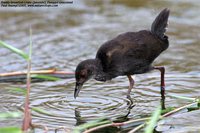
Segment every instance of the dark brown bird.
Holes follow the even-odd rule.
[[[152,62],[165,50],[167,49],[169,44],[168,40],[168,36],[165,35],[166,30],[168,21],[169,13],[170,13],[169,9],[163,9],[153,22],[151,26],[151,30],[143,30],[136,32],[127,32],[119,35],[115,38],[106,42],[101,46],[97,52],[95,59],[91,59],[85,60],[79,63],[76,69],[75,75],[76,81],[76,85],[74,93],[74,97],[77,97],[80,90],[85,82],[91,78],[93,78],[98,81],[106,81],[116,77],[126,75],[128,78],[130,83],[128,91],[128,95],[129,95],[134,84],[134,80],[132,79],[131,75],[145,73],[150,71],[156,69],[160,70],[161,74],[161,94],[164,98],[164,88],[165,90],[164,75],[165,71],[164,67],[158,67],[152,66]]]

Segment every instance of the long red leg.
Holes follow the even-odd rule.
[[[161,90],[160,94],[161,92],[161,96],[162,100],[161,98],[162,102],[161,100],[162,104],[162,109],[165,109],[165,102],[164,104],[165,100],[165,68],[161,66],[157,66],[153,68],[156,69],[160,71],[161,73],[161,81],[160,88],[161,86]]]
[[[131,91],[134,85],[134,81],[132,77],[130,76],[132,75],[127,75],[127,76],[129,80],[129,86],[127,94],[127,97],[130,101],[130,103],[128,103],[129,105],[128,109],[132,109],[135,105],[133,105],[133,102],[130,96]]]
[[[127,75],[127,76],[129,80],[129,86],[127,94],[130,95],[130,93],[134,85],[134,81],[132,77],[130,76],[132,75]]]

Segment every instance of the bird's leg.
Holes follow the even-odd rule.
[[[129,79],[129,88],[128,87],[127,98],[128,98],[128,100],[130,100],[130,106],[129,106],[129,109],[132,109],[135,105],[133,105],[133,102],[130,96],[130,93],[134,85],[134,81],[133,78],[131,77],[131,75],[127,75],[128,79]],[[133,106],[132,105],[133,105]]]
[[[160,83],[161,89],[161,101],[162,109],[165,109],[165,78],[164,80],[165,76],[164,77],[165,73],[165,68],[161,66],[157,66],[153,68],[156,69],[160,71],[161,73],[161,85]]]
[[[127,75],[127,76],[129,80],[129,86],[127,94],[128,95],[130,96],[130,93],[134,85],[134,81],[132,77],[130,76],[132,75]]]

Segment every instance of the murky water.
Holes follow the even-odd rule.
[[[169,20],[169,28],[167,33],[170,39],[170,48],[160,56],[154,63],[156,65],[161,65],[166,67],[166,92],[172,94],[190,97],[200,97],[200,56],[199,54],[200,44],[199,40],[200,36],[200,14],[200,3],[198,0],[182,1],[157,1],[149,2],[145,1],[131,2],[124,0],[97,1],[93,2],[89,0],[75,1],[72,5],[68,5],[62,8],[36,8],[32,9],[20,8],[0,8],[0,39],[12,45],[25,51],[28,51],[29,33],[29,26],[32,25],[33,33],[33,57],[32,66],[34,70],[52,68],[73,72],[80,61],[89,58],[94,58],[98,47],[103,43],[121,33],[128,31],[137,31],[141,29],[149,29],[152,22],[159,11],[165,7],[170,8],[171,12]],[[41,123],[49,127],[52,131],[60,126],[64,126],[71,130],[77,125],[103,116],[114,120],[129,113],[126,94],[129,82],[126,77],[119,77],[103,84],[92,79],[86,83],[78,98],[74,100],[73,95],[75,79],[69,79],[52,82],[48,82],[32,83],[31,96],[31,106],[42,108],[50,113],[46,114],[32,111],[34,123]],[[159,85],[160,81],[159,72],[153,71],[149,73],[135,76],[136,83],[135,87],[131,94],[135,107],[130,112],[127,119],[139,118],[149,115],[160,103],[160,92]],[[22,110],[24,99],[24,95],[9,92],[9,87],[24,87],[26,85],[10,83],[0,83],[1,92],[0,99],[0,112]],[[4,72],[17,71],[26,69],[26,62],[18,56],[11,54],[7,49],[0,48],[0,73]],[[187,101],[174,99],[166,97],[166,107],[173,106],[177,107],[187,103]],[[21,126],[22,118],[11,120],[1,121],[0,126],[16,125]]]

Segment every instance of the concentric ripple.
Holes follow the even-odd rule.
[[[47,114],[39,112],[33,112],[33,117],[35,122],[43,123],[48,122],[48,126],[54,128],[59,125],[65,125],[67,124],[73,126],[69,128],[71,128],[76,125],[87,121],[103,117],[114,119],[127,115],[130,112],[129,116],[130,118],[145,116],[155,109],[153,108],[160,104],[160,86],[159,88],[160,81],[159,77],[156,72],[144,75],[138,75],[135,77],[136,83],[131,95],[132,100],[135,105],[132,110],[128,110],[129,105],[130,101],[126,97],[126,93],[128,86],[128,82],[126,77],[120,77],[110,82],[104,83],[100,83],[96,81],[92,80],[85,84],[84,88],[80,92],[79,96],[75,99],[73,98],[74,84],[74,79],[63,80],[61,81],[57,81],[54,85],[47,88],[43,88],[44,83],[35,83],[33,86],[31,97],[32,96],[31,106],[36,107],[42,108],[48,112]],[[199,81],[200,76],[198,75],[181,74],[178,76],[171,74],[166,74],[166,92],[172,94],[194,97],[199,95],[199,91],[193,88],[195,87],[199,87],[198,79]],[[166,105],[177,106],[177,99],[175,103],[174,100],[168,97],[166,99]],[[184,92],[180,90],[185,90]],[[180,104],[182,103],[180,100]],[[183,82],[176,82],[181,81]]]
[[[73,79],[62,80],[54,82],[49,82],[33,83],[31,93],[31,107],[37,107],[45,111],[45,112],[32,111],[32,117],[34,123],[44,123],[52,130],[58,127],[64,126],[71,129],[75,126],[88,121],[91,120],[103,117],[109,118],[115,120],[130,113],[128,118],[139,118],[147,115],[151,113],[160,103],[160,77],[158,73],[153,72],[148,74],[138,75],[134,76],[135,82],[135,86],[131,93],[131,98],[135,106],[131,109],[132,110],[128,109],[130,101],[126,98],[126,94],[128,87],[128,81],[126,77],[119,77],[111,81],[105,83],[101,83],[94,80],[91,80],[86,83],[80,93],[76,100],[73,96],[75,83]],[[199,83],[200,75],[196,73],[174,74],[170,73],[166,73],[166,92],[170,94],[192,97],[199,97]],[[2,101],[1,106],[2,108],[9,109],[22,108],[22,105],[24,98],[22,94],[13,94],[8,91],[3,93],[5,94],[0,96],[1,99],[5,99],[7,101]],[[184,101],[166,97],[166,106],[177,106],[180,104],[186,103]],[[6,84],[2,86],[15,87],[14,85]],[[19,84],[17,87],[20,86],[25,87]]]
[[[54,90],[54,86],[44,89],[40,83],[33,85],[31,97],[32,96],[31,106],[35,107],[39,107],[48,112],[47,114],[43,114],[39,112],[33,112],[33,115],[39,123],[43,122],[48,121],[48,125],[53,127],[55,126],[53,122],[52,123],[47,119],[53,119],[61,124],[65,125],[66,123],[70,123],[74,126],[76,124],[72,124],[72,121],[77,118],[80,118],[86,121],[103,117],[112,118],[116,118],[120,116],[128,114],[128,107],[127,103],[129,102],[125,94],[126,89],[123,88],[119,89],[117,93],[115,91],[114,86],[106,85],[102,89],[102,85],[96,84],[91,85],[90,83],[85,86],[81,91],[78,98],[74,100],[73,93],[74,87],[74,83],[69,83],[72,81],[68,79],[69,84],[65,86],[63,81],[59,82],[56,86],[60,86],[58,91]],[[79,121],[75,122],[79,124]],[[94,80],[90,82],[95,82]]]
[[[149,2],[139,2],[121,1],[112,2],[112,0],[106,2],[104,1],[96,3],[89,0],[75,1],[74,4],[66,8],[60,8],[56,10],[46,9],[34,9],[18,8],[0,9],[3,13],[0,16],[1,25],[0,35],[0,39],[22,50],[27,52],[29,39],[27,33],[30,25],[32,25],[33,33],[33,47],[32,70],[55,68],[66,71],[74,72],[77,65],[80,61],[90,58],[94,58],[97,50],[101,44],[121,33],[129,31],[138,31],[143,27],[148,29],[153,20],[156,13],[162,6],[163,2],[157,4]],[[71,130],[77,125],[96,119],[104,117],[116,120],[128,114],[127,119],[131,119],[145,117],[153,112],[156,107],[160,105],[160,74],[157,70],[146,74],[136,75],[135,80],[135,85],[131,93],[131,97],[134,107],[129,110],[130,101],[126,96],[129,83],[127,77],[119,77],[105,83],[98,82],[94,80],[90,80],[86,83],[75,100],[73,96],[75,83],[75,79],[69,79],[52,82],[48,82],[32,83],[31,90],[31,107],[36,107],[45,111],[32,110],[32,115],[33,123],[38,123],[46,125],[52,132],[58,127],[63,126]],[[170,94],[191,97],[200,97],[200,72],[199,51],[200,47],[199,38],[199,10],[200,5],[194,0],[187,2],[175,2],[172,0],[163,3],[172,7],[172,12],[170,16],[170,24],[167,33],[170,40],[170,45],[167,51],[161,54],[154,63],[159,66],[166,66],[166,94]],[[15,111],[22,111],[24,100],[24,95],[19,93],[10,92],[10,88],[15,87],[26,88],[26,85],[13,83],[0,83],[0,112]],[[23,70],[27,67],[25,61],[9,51],[1,47],[0,52],[0,73]],[[175,107],[185,104],[186,101],[176,99],[166,96],[166,106]],[[21,128],[22,118],[12,120],[0,121],[0,127],[17,125]],[[188,10],[183,10],[186,6]]]

